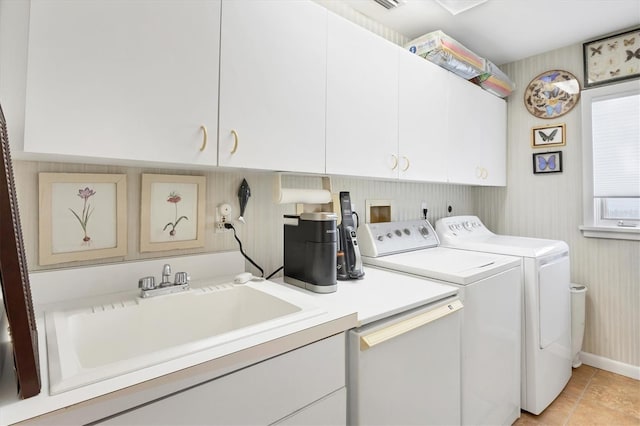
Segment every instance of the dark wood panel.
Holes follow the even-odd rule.
[[[13,349],[18,394],[22,398],[27,398],[39,394],[41,387],[38,352],[38,338],[35,318],[32,301],[18,206],[8,138],[7,124],[0,105],[0,137],[2,156],[0,163],[0,276],[4,305],[8,321]]]

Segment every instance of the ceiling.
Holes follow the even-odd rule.
[[[401,6],[389,11],[372,0],[340,0],[363,14],[411,39],[435,30],[441,30],[474,52],[499,65],[526,58],[538,54],[603,36],[640,25],[640,0],[491,0],[454,16],[433,0],[400,0]]]

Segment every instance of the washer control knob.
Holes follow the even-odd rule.
[[[402,232],[398,229],[397,230],[396,228],[395,233],[398,237],[401,237],[402,236]]]
[[[404,228],[403,232],[408,236],[412,233],[411,232],[408,228]]]
[[[386,235],[387,237],[391,239],[393,236],[394,235],[390,232],[389,231]]]
[[[383,241],[384,237],[383,235],[377,235],[376,239],[379,241]]]

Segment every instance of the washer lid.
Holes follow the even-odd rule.
[[[522,264],[520,258],[487,253],[475,252],[438,247],[426,249],[380,257],[362,257],[364,263],[381,267],[388,269],[412,274],[427,278],[435,279],[460,285],[467,285]]]
[[[568,246],[564,241],[501,235],[490,235],[488,236],[482,236],[453,239],[442,239],[442,245],[453,248],[516,256],[537,258],[551,254],[568,251]]]
[[[568,251],[568,246],[564,241],[504,235],[497,235],[492,232],[475,216],[454,216],[439,219],[436,223],[436,230],[440,240],[441,246],[460,249],[535,258]]]

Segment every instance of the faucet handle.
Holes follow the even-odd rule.
[[[181,285],[188,284],[190,280],[190,277],[187,272],[177,272],[175,275],[175,280],[174,284],[177,285]]]
[[[138,287],[143,290],[150,290],[156,288],[155,279],[153,276],[148,276],[139,279]]]

